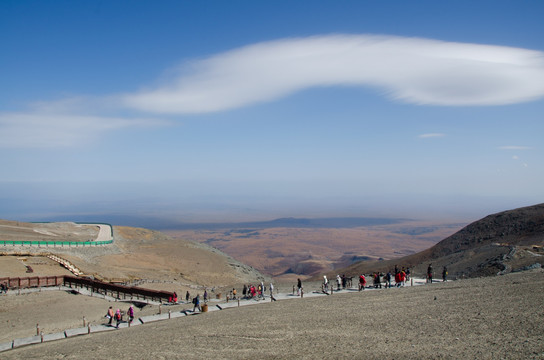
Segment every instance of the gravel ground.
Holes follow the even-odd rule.
[[[332,296],[265,302],[257,306],[248,306],[142,325],[114,332],[94,334],[16,349],[2,353],[2,359],[38,358],[67,359],[89,359],[118,358],[145,359],[258,358],[262,359],[285,358],[313,359],[318,358],[413,359],[544,359],[544,311],[544,273],[541,269],[497,277],[463,280],[408,288],[373,291],[336,293]],[[65,307],[73,306],[72,301],[82,301],[80,296],[64,302]],[[39,307],[40,300],[33,300]]]

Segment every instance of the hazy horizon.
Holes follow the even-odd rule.
[[[275,196],[245,196],[238,194],[211,194],[206,197],[175,192],[163,183],[158,186],[150,184],[99,184],[91,182],[86,184],[78,183],[65,183],[3,184],[3,189],[13,197],[3,196],[0,207],[0,218],[21,221],[97,221],[110,222],[115,225],[146,226],[157,229],[163,224],[188,223],[208,223],[266,221],[289,217],[304,218],[364,217],[379,218],[404,218],[444,222],[472,222],[492,213],[539,204],[529,199],[474,196],[419,195],[389,196],[369,195],[365,197],[333,196],[325,197],[298,197],[294,195],[290,198]],[[133,194],[146,193],[145,197]]]

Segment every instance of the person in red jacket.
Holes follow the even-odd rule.
[[[359,278],[359,291],[364,290],[366,285],[366,279],[364,275],[365,274],[361,274]]]

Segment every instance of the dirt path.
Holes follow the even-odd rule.
[[[327,358],[408,359],[456,359],[467,358],[490,359],[504,358],[515,359],[544,359],[543,307],[544,299],[544,270],[535,270],[497,277],[466,280],[400,289],[343,293],[327,297],[296,299],[226,310],[153,323],[114,332],[95,334],[17,349],[2,353],[4,359],[37,358],[95,359],[99,358],[168,359],[235,358],[245,359],[300,358],[304,359]]]

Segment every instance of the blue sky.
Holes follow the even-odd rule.
[[[113,219],[112,215],[167,218],[183,221],[212,221],[261,219],[279,216],[408,216],[474,219],[492,212],[544,202],[544,120],[544,42],[543,3],[539,1],[386,1],[285,1],[263,2],[241,1],[4,1],[0,2],[0,159],[0,218],[30,220],[92,216]]]

